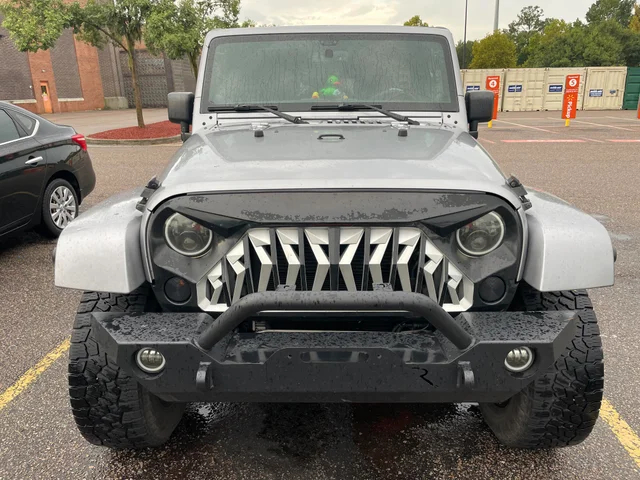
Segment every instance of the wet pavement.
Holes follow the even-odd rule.
[[[192,404],[170,442],[162,448],[138,452],[112,451],[87,444],[76,431],[68,404],[66,388],[66,356],[61,357],[28,388],[0,410],[0,479],[46,478],[235,479],[385,479],[390,478],[629,479],[640,478],[640,470],[607,423],[600,420],[589,440],[574,448],[536,452],[507,449],[499,445],[473,405],[234,404]],[[605,396],[635,432],[640,432],[638,348],[640,303],[640,221],[637,183],[640,173],[640,124],[630,112],[579,112],[578,122],[565,130],[557,112],[502,115],[491,130],[482,129],[480,141],[508,174],[515,174],[524,183],[556,194],[598,218],[610,231],[618,253],[616,287],[591,291],[603,334],[606,370]],[[55,243],[33,233],[0,242],[0,395],[68,336],[79,293],[54,288],[51,251]],[[82,211],[116,192],[140,186],[162,169],[175,147],[89,147],[99,180],[95,191],[87,200]]]

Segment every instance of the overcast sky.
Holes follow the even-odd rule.
[[[242,0],[242,17],[251,19],[260,24],[293,25],[316,24],[326,25],[335,24],[401,24],[414,15],[418,14],[431,25],[444,26],[451,30],[456,40],[462,39],[463,33],[465,0],[336,0],[332,1],[308,0]],[[505,28],[517,15],[522,8],[528,5],[537,5],[543,8],[546,17],[553,17],[573,21],[577,18],[583,19],[588,8],[596,0],[502,0],[500,10],[500,28]],[[484,37],[493,27],[495,0],[469,0],[468,38],[475,39]]]

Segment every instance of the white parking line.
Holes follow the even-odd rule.
[[[536,117],[513,117],[508,119],[510,120],[525,121],[535,121],[540,119]],[[597,119],[606,118],[602,116],[601,116],[581,116],[581,118],[588,119]],[[560,121],[564,121],[564,119],[557,117],[546,117],[552,119],[556,119]],[[605,117],[607,118],[625,119],[626,117]],[[538,112],[543,114],[546,113],[553,113],[551,112]],[[558,111],[559,115],[560,111]]]
[[[630,118],[630,117],[621,117],[607,116],[603,118],[606,118],[618,120],[628,121]]]
[[[504,123],[516,126],[523,128],[534,129],[532,130],[542,131],[546,133],[557,134],[557,132],[555,132],[532,126],[524,125],[512,122],[510,122],[503,120],[496,120],[496,122]]]
[[[582,120],[578,120],[574,119],[571,121],[577,123],[581,124],[585,124],[589,125],[602,127],[615,129],[627,131],[633,131],[633,130],[626,128],[615,126],[590,122],[586,122]]]
[[[524,139],[520,140],[502,140],[503,143],[586,143],[585,140],[577,139]]]

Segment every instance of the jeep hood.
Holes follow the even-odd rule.
[[[468,133],[446,126],[418,126],[410,128],[407,136],[400,136],[398,129],[390,125],[361,124],[338,125],[325,123],[304,125],[272,125],[264,131],[264,137],[256,136],[249,125],[237,125],[220,128],[205,129],[192,136],[179,150],[159,178],[161,186],[150,198],[147,207],[152,210],[165,199],[178,195],[202,193],[244,191],[327,189],[381,189],[385,190],[408,189],[447,191],[469,191],[493,193],[504,198],[516,207],[521,206],[518,198],[507,185],[503,174],[488,154]]]

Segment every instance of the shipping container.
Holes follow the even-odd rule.
[[[545,79],[546,69],[541,68],[535,69],[527,69],[520,68],[516,69],[507,69],[506,72],[503,92],[502,111],[537,111],[542,110],[543,104],[543,91],[545,84]]]
[[[504,69],[466,69],[463,73],[463,77],[464,93],[475,90],[486,90],[486,79],[490,76],[500,76],[500,86],[499,107],[499,111],[502,111],[502,102],[504,89],[505,71]]]
[[[625,83],[627,74],[627,67],[589,67],[587,70],[587,75],[583,105],[583,110],[617,110],[621,109],[623,104]]]
[[[582,110],[583,99],[585,88],[586,72],[586,68],[551,68],[546,70],[546,74],[543,91],[543,110],[554,111],[562,111],[565,83],[567,75],[581,75],[578,102],[578,110]]]
[[[624,98],[623,108],[627,110],[637,110],[640,94],[640,67],[629,67],[627,74]]]

